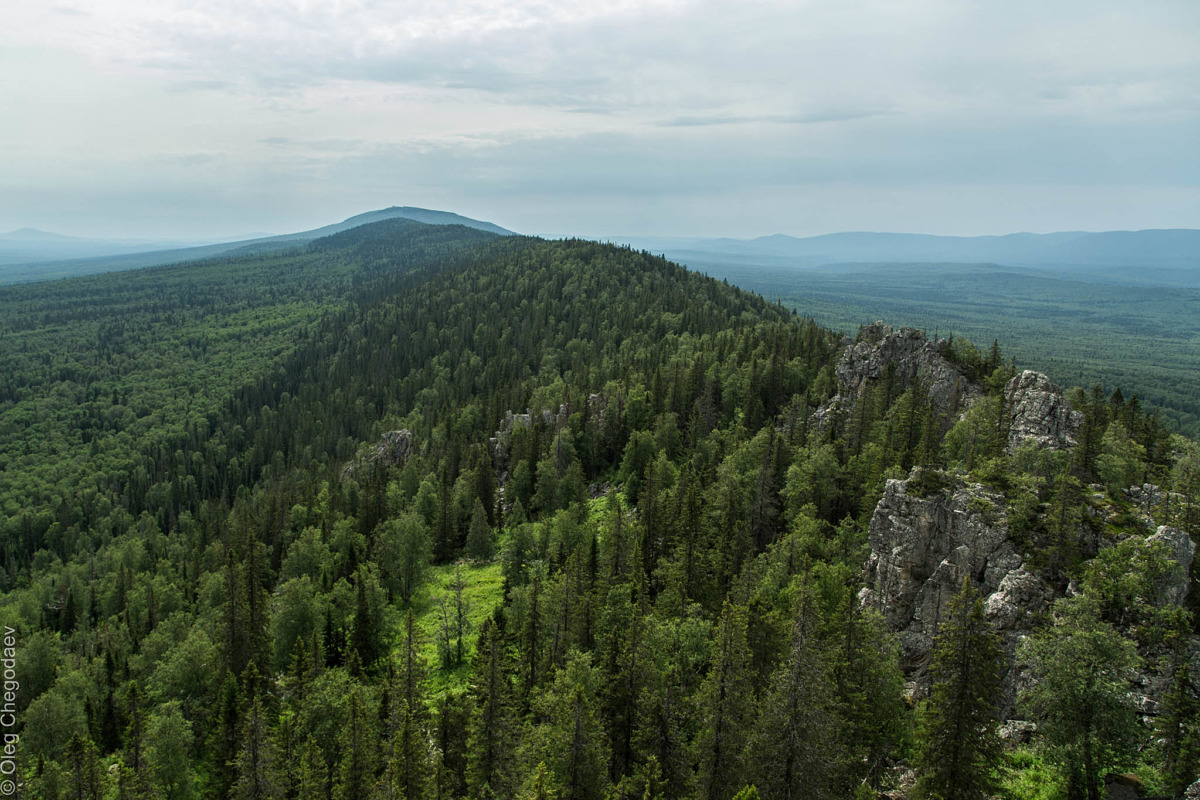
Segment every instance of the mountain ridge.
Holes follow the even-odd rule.
[[[130,246],[115,241],[78,239],[64,236],[62,240],[8,240],[0,235],[0,284],[14,283],[167,265],[216,257],[277,251],[370,223],[395,218],[401,218],[432,225],[457,225],[506,236],[515,234],[511,231],[489,222],[473,219],[451,212],[405,206],[393,206],[355,215],[340,222],[298,232],[208,244],[163,248],[152,245]],[[58,242],[70,249],[40,256],[36,250],[20,246],[28,242]],[[4,247],[7,241],[13,242],[14,246]],[[47,234],[56,237],[62,234]]]
[[[1025,232],[980,236],[942,236],[930,234],[877,232],[841,232],[808,237],[774,234],[748,239],[680,237],[608,237],[607,241],[625,242],[667,254],[693,252],[744,259],[765,257],[796,259],[798,266],[813,266],[837,263],[890,263],[913,262],[952,263],[994,263],[1018,266],[1107,266],[1118,265],[1175,269],[1200,267],[1200,229],[1175,228],[1092,232],[1068,231],[1039,234]]]

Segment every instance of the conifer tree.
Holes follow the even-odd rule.
[[[276,759],[272,740],[269,734],[267,714],[257,691],[245,709],[238,753],[233,765],[235,778],[231,791],[232,800],[274,800],[282,797],[278,779]]]
[[[793,627],[790,653],[773,675],[746,753],[756,785],[766,800],[821,800],[832,797],[832,765],[836,763],[837,721],[831,705],[832,695],[828,669],[822,658],[817,639],[817,627],[811,603],[805,598]]]
[[[356,579],[356,601],[351,645],[363,669],[370,671],[378,657],[377,635],[367,595],[368,574],[366,568],[360,566]]]
[[[361,687],[355,686],[350,693],[345,725],[341,732],[339,747],[340,754],[333,794],[335,800],[360,800],[369,796],[374,780],[377,734],[372,723],[372,715],[368,712]]]
[[[73,800],[100,800],[105,796],[99,760],[95,746],[89,738],[75,733],[68,745],[66,754],[70,777],[68,783],[69,797]]]
[[[996,732],[1000,686],[1001,647],[997,636],[984,616],[983,602],[968,576],[960,592],[954,597],[935,637],[930,672],[932,691],[922,713],[918,754],[916,761],[918,776],[917,795],[930,800],[981,800],[993,794],[997,789],[996,770],[1001,754],[1001,744]]]
[[[394,675],[394,683],[388,690],[386,701],[389,705],[387,724],[389,735],[385,748],[384,768],[376,792],[378,796],[402,800],[417,800],[426,796],[431,781],[428,747],[429,712],[425,687],[426,666],[420,654],[421,640],[411,608],[406,615],[404,634]]]
[[[474,672],[471,683],[471,693],[476,702],[470,729],[468,757],[468,780],[471,798],[484,798],[493,793],[502,797],[511,791],[511,774],[513,742],[508,733],[516,725],[515,699],[510,672],[512,668],[502,633],[492,620],[488,619],[483,624],[478,641]]]
[[[484,506],[480,500],[476,498],[469,527],[465,546],[467,556],[478,561],[485,561],[491,559],[494,553],[492,538],[492,530]]]
[[[1071,791],[1093,800],[1101,797],[1100,777],[1103,772],[1129,763],[1138,726],[1130,679],[1140,662],[1135,645],[1102,620],[1090,597],[1086,594],[1057,601],[1053,625],[1029,638],[1022,647],[1021,659],[1029,668],[1035,683],[1019,698],[1027,711],[1039,723],[1039,731],[1061,763],[1071,769],[1067,776]]]
[[[310,734],[299,750],[299,763],[296,773],[296,800],[324,800],[327,796],[327,767],[325,759],[320,747]]]
[[[716,649],[710,669],[701,689],[700,703],[702,718],[702,728],[697,744],[697,758],[699,765],[700,796],[706,800],[728,800],[743,784],[743,753],[752,720],[754,700],[751,684],[751,657],[746,638],[747,619],[745,608],[726,602],[715,639]]]

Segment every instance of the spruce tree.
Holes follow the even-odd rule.
[[[488,619],[483,624],[477,645],[477,654],[470,689],[476,705],[470,726],[468,752],[468,779],[471,798],[483,798],[495,793],[501,796],[510,793],[512,782],[511,772],[514,743],[508,732],[516,726],[515,695],[510,674],[513,667],[502,633],[492,620]]]
[[[490,560],[495,552],[492,541],[492,530],[483,504],[476,498],[466,540],[466,553],[470,558],[481,561]]]
[[[918,774],[917,795],[934,800],[981,800],[997,790],[996,770],[1001,754],[1001,744],[996,732],[1000,695],[1000,668],[1002,651],[999,639],[984,616],[983,602],[968,576],[960,592],[950,602],[948,613],[935,636],[930,674],[933,684],[932,692],[922,712],[916,765]]]
[[[386,701],[389,705],[387,724],[389,736],[385,749],[384,770],[376,790],[379,797],[413,800],[427,796],[431,777],[428,754],[429,716],[425,684],[426,666],[420,654],[421,642],[412,609],[407,612],[404,635],[394,673],[395,683],[388,689]]]
[[[837,722],[832,705],[833,696],[828,667],[822,656],[817,635],[818,621],[808,597],[806,598],[793,626],[791,651],[773,675],[746,751],[747,761],[763,797],[769,800],[819,800],[832,797],[833,765],[836,761]]]
[[[1039,733],[1061,763],[1073,766],[1068,776],[1070,795],[1100,800],[1102,773],[1130,763],[1139,733],[1136,708],[1131,690],[1133,674],[1141,664],[1135,645],[1101,618],[1092,598],[1087,595],[1057,601],[1054,624],[1026,640],[1020,654],[1035,682],[1020,698],[1025,709],[1039,725]]]
[[[747,618],[746,609],[727,602],[715,638],[716,649],[711,667],[700,691],[700,708],[702,727],[697,743],[699,796],[708,800],[728,800],[743,784],[743,752],[752,721],[754,698],[751,686],[751,655],[746,640]]]

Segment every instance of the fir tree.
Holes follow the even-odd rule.
[[[1000,695],[1000,665],[1003,654],[998,638],[985,618],[982,600],[967,576],[959,593],[954,597],[935,637],[930,672],[932,691],[922,713],[918,753],[916,764],[918,774],[917,795],[930,800],[983,800],[997,790],[996,770],[1002,751],[996,728]]]
[[[470,558],[480,561],[485,561],[491,559],[494,553],[492,541],[492,530],[484,506],[479,499],[476,498],[468,531],[466,542],[466,553]]]
[[[713,663],[701,689],[702,728],[697,744],[699,768],[700,796],[708,800],[728,800],[741,785],[744,766],[742,757],[752,719],[754,700],[751,684],[751,656],[746,640],[747,617],[745,608],[727,602],[716,635],[716,650]]]

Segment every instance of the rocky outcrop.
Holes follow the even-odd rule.
[[[867,590],[860,595],[863,603],[877,609],[900,638],[902,667],[916,683],[918,696],[928,690],[925,671],[930,661],[933,639],[953,597],[961,590],[964,578],[970,577],[985,598],[986,615],[1003,638],[1011,656],[1019,640],[1048,608],[1054,589],[1025,566],[1023,557],[1008,534],[1001,496],[977,484],[970,484],[951,478],[943,489],[917,468],[907,480],[889,480],[869,526],[870,555],[866,565]],[[1009,704],[1016,693],[1011,679],[1005,686]]]
[[[1026,441],[1033,441],[1040,446],[1055,449],[1064,449],[1075,445],[1077,433],[1083,421],[1083,415],[1071,409],[1064,396],[1062,390],[1043,374],[1028,369],[1010,380],[1005,388],[1005,404],[1009,411],[1009,430],[1008,449],[1014,450]]]
[[[387,469],[393,466],[405,464],[413,453],[414,449],[412,432],[406,429],[385,432],[377,444],[370,448],[343,469],[342,478],[351,478],[361,469]]]
[[[838,383],[838,392],[812,413],[809,425],[816,430],[824,430],[839,413],[849,413],[870,387],[890,382],[896,394],[918,384],[940,413],[955,416],[982,395],[980,388],[969,380],[963,369],[949,360],[949,340],[929,341],[923,332],[912,328],[898,328],[878,322],[863,328],[856,340],[845,339],[846,349],[835,370]]]
[[[532,410],[527,408],[525,413],[514,413],[511,409],[506,412],[493,436],[488,439],[489,448],[493,458],[493,467],[501,485],[507,484],[510,467],[510,441],[513,430],[519,427],[529,428],[537,424],[554,434],[566,427],[572,414],[577,410],[571,402],[566,402],[559,405],[557,411],[543,409],[539,415],[533,414]],[[588,395],[586,410],[592,426],[603,427],[608,411],[608,398],[601,394],[593,393]]]
[[[865,565],[866,587],[859,594],[861,604],[878,609],[889,628],[897,633],[901,649],[901,664],[917,701],[929,691],[928,669],[934,637],[951,601],[969,576],[983,597],[986,616],[1002,638],[1009,661],[1003,680],[1005,714],[1011,713],[1018,691],[1030,678],[1013,668],[1018,642],[1040,624],[1061,592],[1025,561],[1025,555],[1009,534],[1002,495],[956,476],[915,468],[906,480],[889,480],[872,516],[868,532],[870,554]],[[1185,531],[1162,525],[1144,541],[1159,545],[1179,568],[1164,571],[1155,590],[1156,602],[1183,605],[1189,590],[1189,572],[1196,555],[1196,545]],[[1159,713],[1158,699],[1166,688],[1164,676],[1151,669],[1139,678],[1138,700],[1142,715],[1148,719]],[[1095,555],[1090,539],[1112,522],[1108,514],[1098,509],[1096,518],[1078,530],[1081,553]],[[1200,638],[1187,645],[1200,691]],[[1080,590],[1073,583],[1065,590],[1068,597]]]
[[[947,358],[947,341],[930,342],[922,331],[910,328],[898,328],[877,322],[862,329],[857,342],[848,346],[836,369],[841,395],[845,400],[856,401],[871,384],[886,378],[890,369],[897,386],[904,389],[918,381],[935,406],[942,410],[953,410],[954,406],[965,408],[969,402],[980,394],[979,388],[969,381],[962,369]]]
[[[1147,538],[1147,543],[1158,543],[1164,546],[1171,557],[1180,567],[1173,575],[1163,576],[1164,584],[1157,587],[1160,597],[1167,602],[1182,606],[1187,595],[1190,582],[1189,576],[1195,553],[1195,546],[1187,532],[1168,526],[1160,526],[1155,534]]]

